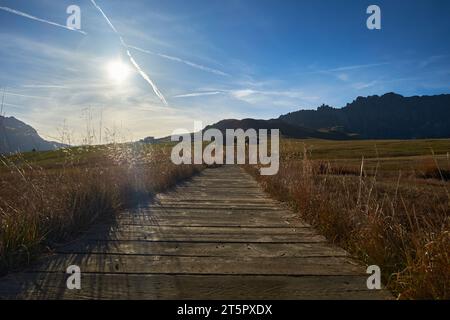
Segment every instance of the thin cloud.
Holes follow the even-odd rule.
[[[43,85],[33,84],[31,85],[23,85],[20,87],[25,88],[35,89],[33,88],[40,89],[47,89],[45,88],[52,89],[69,89],[69,87],[61,85]]]
[[[31,95],[27,95],[21,94],[5,91],[4,94],[7,95],[22,97],[26,98],[43,99],[51,100],[51,98],[47,97],[37,96]]]
[[[292,99],[315,100],[319,99],[319,97],[313,96],[305,96],[301,91],[297,90],[266,90],[240,89],[235,89],[233,90],[220,90],[210,91],[194,92],[176,95],[174,98],[186,98],[208,96],[223,94],[223,95],[227,95],[235,99],[249,102],[248,101],[252,99],[252,97],[279,97]]]
[[[184,94],[174,96],[174,98],[186,98],[193,97],[208,96],[222,94],[226,93],[227,92],[219,91],[213,91],[209,92],[196,92]]]
[[[448,57],[450,56],[448,55],[433,55],[435,56],[431,56],[424,60],[420,62],[419,66],[421,67],[419,68],[424,68],[429,66],[430,65]]]
[[[381,63],[376,63],[370,64],[356,65],[340,67],[332,69],[326,70],[324,71],[327,72],[332,72],[345,71],[361,69],[365,68],[369,68],[387,65],[391,63],[385,62]]]
[[[344,66],[335,68],[320,70],[313,71],[302,73],[305,74],[310,74],[327,73],[340,72],[345,71],[349,71],[361,69],[377,67],[387,65],[391,63],[387,62],[383,62],[381,63],[364,64],[358,65]]]
[[[186,60],[176,57],[160,53],[159,53],[144,49],[134,46],[129,45],[128,48],[129,48],[145,53],[152,55],[158,56],[169,60],[185,64],[191,67],[207,72],[222,76],[230,76],[230,75],[222,71],[205,66]]]
[[[130,61],[135,68],[145,81],[149,83],[152,88],[154,92],[164,104],[165,105],[167,106],[168,104],[165,98],[156,85],[150,78],[142,69],[132,56],[128,48],[128,46],[120,34],[114,26],[110,20],[101,8],[102,7],[98,6],[95,0],[91,0],[91,2],[97,9],[102,15],[107,22],[110,27],[116,34],[118,36],[121,43],[123,45],[130,60]]]
[[[13,9],[8,7],[4,7],[0,6],[0,10],[1,10],[17,15],[33,20],[37,21],[51,25],[62,28],[72,31],[78,32],[82,34],[87,35],[87,33],[81,30],[76,29],[68,27],[68,26],[56,23],[48,20],[42,19],[24,12]]]
[[[361,82],[353,84],[353,87],[358,90],[360,90],[375,86],[376,85],[380,82],[377,81],[373,81],[369,82]]]
[[[349,79],[349,78],[348,74],[344,73],[342,73],[337,76],[340,80],[344,81],[348,81]]]
[[[9,106],[15,108],[24,109],[28,109],[27,107],[19,105],[9,103],[5,103],[5,102],[1,104],[4,106]]]

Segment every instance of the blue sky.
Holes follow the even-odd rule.
[[[0,10],[0,87],[7,88],[4,112],[30,123],[46,138],[60,138],[63,125],[69,129],[73,142],[81,142],[87,126],[98,127],[101,118],[103,127],[129,141],[149,135],[161,136],[169,134],[176,128],[192,129],[194,119],[206,124],[226,118],[271,118],[294,110],[315,108],[323,103],[341,107],[358,97],[394,91],[407,96],[450,93],[450,1],[336,1],[215,0],[165,1],[148,0],[142,1],[96,0],[124,41],[126,48],[106,20],[90,0],[13,0],[0,1],[0,6],[17,10],[64,26],[67,18],[66,8],[73,3],[81,7],[81,26],[86,35]],[[382,30],[366,29],[366,9],[371,3],[381,7]],[[129,68],[129,75],[118,84],[108,76],[108,65],[119,60]],[[134,67],[126,53],[127,49],[142,71],[161,93],[167,104],[162,101],[150,84]]]

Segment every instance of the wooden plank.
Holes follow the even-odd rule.
[[[168,220],[180,218],[184,218],[201,219],[205,220],[212,219],[223,219],[228,221],[238,219],[244,221],[252,219],[271,220],[294,220],[306,226],[306,223],[302,222],[298,217],[293,214],[276,212],[267,212],[253,211],[227,210],[209,211],[180,208],[175,209],[164,209],[152,210],[148,213],[138,212],[117,215],[117,219],[148,219],[146,220],[155,219],[168,219]]]
[[[232,211],[224,213],[201,213],[198,211],[184,211],[171,210],[167,211],[160,211],[157,213],[153,210],[151,214],[122,214],[117,216],[111,223],[119,224],[123,223],[128,224],[157,225],[181,225],[188,226],[192,225],[231,226],[229,227],[237,226],[260,227],[264,226],[271,227],[287,227],[291,226],[296,227],[305,227],[310,225],[303,222],[293,215],[265,214],[249,212],[241,213],[236,213]]]
[[[322,243],[310,243],[298,244],[278,243],[274,244],[270,243],[229,243],[211,242],[201,243],[181,242],[115,241],[91,241],[83,242],[79,241],[73,244],[59,248],[55,251],[58,253],[122,254],[157,255],[189,256],[198,257],[204,256],[208,257],[263,257],[267,258],[288,257],[320,257],[324,256],[341,257],[349,256],[345,250]]]
[[[271,258],[259,257],[198,257],[141,255],[93,254],[59,254],[46,259],[33,268],[33,272],[60,272],[64,273],[68,266],[73,265],[79,266],[82,272],[97,273],[170,274],[215,274],[266,275],[322,275],[326,276],[333,275],[365,275],[363,268],[346,257],[279,257],[275,260]]]
[[[306,225],[297,220],[293,220],[279,219],[267,217],[261,218],[253,218],[255,217],[233,219],[232,217],[226,216],[208,217],[211,219],[205,219],[205,217],[191,216],[175,216],[169,217],[160,216],[156,217],[122,217],[115,219],[115,223],[122,225],[133,225],[166,226],[205,227],[234,227],[232,226],[252,228],[253,227],[267,227],[278,228],[290,226],[301,227]]]
[[[281,215],[296,216],[294,213],[289,211],[285,208],[280,207],[276,208],[270,207],[271,208],[257,207],[247,207],[239,206],[235,207],[231,206],[197,206],[194,204],[185,204],[177,206],[163,206],[153,203],[148,205],[146,209],[150,212],[170,212],[194,212],[211,214],[218,213],[222,214],[235,213],[256,213],[270,215],[274,215],[278,214]],[[130,214],[136,214],[137,212],[130,211]]]
[[[326,242],[325,238],[319,235],[313,234],[306,236],[299,237],[296,235],[270,235],[270,236],[262,234],[248,235],[232,234],[234,235],[218,234],[192,235],[184,234],[171,234],[167,235],[161,234],[147,234],[143,232],[136,232],[132,233],[128,232],[117,232],[112,234],[102,234],[90,233],[82,236],[88,240],[113,240],[143,241],[188,242],[232,242],[237,243],[250,242],[273,243],[315,243]]]
[[[275,204],[261,202],[251,201],[247,202],[241,201],[233,201],[207,200],[202,200],[198,199],[197,201],[193,199],[191,200],[184,199],[180,199],[175,201],[161,201],[157,203],[157,206],[165,208],[174,208],[186,206],[192,206],[194,205],[199,208],[205,208],[212,209],[216,208],[220,209],[225,208],[250,208],[256,210],[263,209],[271,209],[276,212],[279,207]]]
[[[247,228],[245,232],[238,230],[243,228],[225,228],[228,230],[222,230],[219,228],[200,228],[194,233],[182,229],[169,232],[162,232],[157,228],[152,231],[144,229],[144,227],[152,228],[152,226],[143,226],[134,230],[124,230],[125,226],[121,229],[114,229],[112,232],[111,227],[100,226],[92,229],[83,234],[83,238],[90,240],[122,240],[155,241],[178,241],[223,242],[266,242],[299,243],[326,242],[325,238],[317,234],[310,228],[296,228],[297,232],[285,233],[278,230],[280,228],[274,228],[269,232],[259,232],[258,228]],[[233,232],[232,229],[238,229]]]
[[[299,216],[285,209],[280,208],[276,210],[271,209],[235,208],[207,208],[209,207],[199,208],[192,205],[181,207],[165,207],[154,205],[154,204],[141,210],[135,210],[119,214],[119,216],[125,215],[128,216],[144,216],[151,217],[160,214],[169,215],[184,215],[201,216],[205,217],[218,216],[233,215],[237,217],[242,215],[244,217],[248,216],[261,217],[267,216],[280,217],[289,217],[293,218]]]
[[[223,178],[212,178],[208,179],[203,177],[202,179],[194,180],[190,182],[183,185],[184,186],[190,186],[201,187],[206,186],[223,187],[227,188],[232,187],[243,187],[252,188],[256,190],[260,188],[260,186],[255,182],[250,182],[245,180],[241,180],[231,179],[227,180]]]
[[[168,199],[173,197],[176,198],[192,200],[197,198],[201,200],[207,199],[230,200],[234,200],[238,201],[247,200],[251,198],[255,200],[272,202],[277,203],[276,201],[272,200],[267,200],[266,196],[261,194],[260,192],[245,192],[245,195],[241,192],[222,190],[217,192],[213,199],[209,191],[196,190],[179,190],[163,195],[158,196],[157,199]]]
[[[82,290],[65,290],[67,275],[57,273],[36,273],[34,274],[22,274],[18,276],[11,276],[0,284],[0,298],[5,299],[145,299],[283,299],[379,299],[393,298],[390,294],[383,290],[368,290],[365,286],[367,277],[351,276],[305,276],[297,277],[275,276],[235,276],[156,275],[114,274],[82,274]]]
[[[239,235],[262,234],[269,236],[276,235],[292,235],[300,237],[304,235],[310,235],[315,234],[315,231],[309,226],[295,228],[287,226],[281,227],[260,226],[246,227],[241,227],[237,226],[233,227],[229,226],[224,227],[220,226],[216,227],[212,226],[205,227],[201,226],[158,226],[121,224],[117,226],[111,226],[108,231],[112,233],[117,232],[143,233],[150,234],[172,234],[195,235],[210,235],[214,234],[223,235]],[[92,232],[96,232],[94,228]]]
[[[265,205],[261,204],[236,204],[231,203],[227,204],[218,204],[213,202],[207,203],[184,202],[180,201],[174,201],[172,202],[163,202],[156,204],[150,205],[149,209],[151,210],[155,208],[170,209],[186,208],[191,209],[195,209],[218,210],[226,209],[247,210],[259,211],[262,210],[272,210],[275,212],[279,209],[277,206],[269,204]]]
[[[186,192],[190,190],[197,190],[200,192],[204,192],[209,190],[213,191],[217,191],[232,192],[241,194],[244,192],[249,191],[249,192],[261,195],[267,195],[264,193],[261,194],[262,190],[260,187],[244,185],[240,184],[238,185],[228,186],[212,184],[203,184],[200,182],[194,184],[178,186],[172,190],[175,191]]]
[[[205,194],[204,196],[200,196],[195,194],[190,193],[182,195],[175,194],[163,196],[158,197],[158,203],[163,203],[165,202],[170,203],[175,201],[184,203],[185,202],[208,203],[214,202],[215,203],[229,203],[231,202],[247,204],[252,204],[259,205],[261,204],[268,205],[270,204],[278,207],[279,203],[273,200],[269,200],[264,197],[257,197],[255,196],[248,200],[249,195],[239,197],[228,194],[218,195],[212,198],[210,194]]]

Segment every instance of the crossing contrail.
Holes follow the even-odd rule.
[[[144,49],[134,46],[128,45],[129,48],[145,53],[158,56],[169,60],[174,61],[185,64],[194,68],[196,68],[203,71],[212,73],[218,75],[224,76],[228,76],[230,75],[222,71],[205,66],[186,60],[176,57],[160,53],[159,53]]]
[[[136,62],[130,53],[128,49],[127,51],[127,55],[128,55],[130,60],[133,65],[144,79],[150,84],[152,88],[155,93],[166,106],[168,105],[168,104],[165,98],[154,83],[148,76],[140,67]]]
[[[14,14],[33,20],[37,21],[51,25],[66,29],[72,31],[78,32],[82,34],[87,35],[87,33],[81,30],[76,29],[68,27],[68,26],[56,23],[48,20],[42,19],[24,12],[13,9],[8,7],[4,7],[0,6],[0,10],[1,10]]]
[[[154,92],[163,103],[167,106],[168,104],[165,98],[156,85],[147,74],[146,74],[135,60],[131,54],[126,43],[120,34],[114,26],[110,20],[101,8],[95,1],[96,0],[91,0],[91,2],[97,9],[102,15],[110,27],[117,35],[122,45],[125,49],[130,61],[134,67],[145,81],[150,84]]]
[[[114,26],[104,12],[101,8],[101,7],[96,4],[95,0],[91,0],[91,2],[98,10],[102,15],[109,25],[113,31],[117,34],[119,34],[115,27]]]

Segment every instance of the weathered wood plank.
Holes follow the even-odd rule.
[[[110,234],[100,233],[87,233],[82,237],[89,240],[124,240],[147,241],[164,241],[181,242],[185,241],[198,242],[235,242],[239,243],[246,242],[277,243],[311,243],[326,242],[325,238],[321,235],[313,234],[304,235],[300,237],[297,235],[277,235],[255,234],[233,234],[229,235],[225,234],[200,234],[202,235],[177,233],[178,234],[149,234],[145,232],[125,232],[121,231]]]
[[[156,255],[191,256],[196,257],[206,256],[215,257],[264,257],[268,258],[287,257],[320,257],[324,256],[339,257],[344,257],[349,255],[345,250],[322,243],[307,243],[301,244],[275,243],[231,243],[209,242],[203,243],[181,242],[115,241],[91,241],[83,242],[79,241],[73,244],[56,249],[56,253],[77,253],[96,254],[100,253],[107,254],[123,254]]]
[[[166,275],[103,274],[82,274],[82,290],[65,290],[66,275],[58,273],[39,273],[37,274],[22,274],[18,276],[11,276],[0,284],[0,298],[45,299],[215,299],[219,298],[224,299],[306,299],[384,299],[391,296],[387,292],[369,290],[365,287],[366,277],[352,276],[305,276],[297,277],[275,276],[252,276]]]
[[[90,240],[118,240],[161,241],[192,241],[215,242],[272,242],[295,243],[326,242],[325,238],[317,234],[309,227],[296,228],[295,231],[283,228],[237,228],[229,227],[225,228],[221,227],[214,228],[202,227],[164,227],[144,226],[125,225],[117,227],[109,227],[101,226],[91,229],[83,235],[83,238]]]
[[[193,202],[197,203],[208,204],[213,203],[217,205],[232,203],[241,204],[260,206],[262,204],[265,206],[271,205],[278,209],[279,204],[275,201],[270,201],[263,197],[252,197],[252,199],[247,199],[244,197],[238,197],[227,194],[219,195],[213,198],[209,195],[205,195],[204,197],[192,194],[181,196],[176,195],[161,197],[159,197],[157,204],[171,203],[175,202],[180,203],[189,203]],[[249,195],[246,196],[249,197]]]
[[[301,227],[306,225],[297,220],[286,220],[270,218],[262,218],[232,219],[229,217],[224,217],[220,216],[209,219],[187,216],[175,216],[169,217],[160,216],[156,217],[147,218],[133,217],[121,217],[114,220],[120,225],[136,225],[163,226],[208,227],[245,227],[249,228],[260,227],[283,228],[288,226]]]
[[[171,234],[194,235],[238,235],[261,234],[265,234],[269,236],[276,235],[293,235],[301,238],[304,235],[312,235],[317,233],[309,226],[295,227],[286,226],[282,227],[258,226],[249,227],[229,226],[210,226],[206,227],[202,226],[154,226],[144,225],[124,224],[120,224],[117,226],[112,226],[108,229],[110,233],[121,232],[154,234]],[[94,233],[97,230],[92,229]]]
[[[183,208],[204,209],[208,209],[215,210],[213,209],[235,208],[241,210],[271,210],[271,209],[275,211],[280,208],[273,204],[243,203],[220,203],[213,201],[199,201],[198,203],[191,201],[175,201],[162,201],[156,204],[149,205],[151,210],[153,207],[170,208]]]
[[[163,256],[141,255],[94,254],[59,254],[46,259],[34,267],[32,271],[45,272],[59,272],[64,273],[68,266],[73,265],[79,266],[83,272],[96,273],[129,273],[152,274],[215,274],[266,275],[321,275],[325,276],[336,275],[365,275],[363,268],[346,257],[278,257],[275,262],[272,258],[258,257],[208,257]]]
[[[170,216],[171,215],[179,215],[179,214],[205,217],[218,216],[234,215],[234,218],[238,218],[242,215],[244,217],[249,216],[268,217],[266,216],[279,217],[289,217],[294,218],[299,216],[285,209],[279,208],[276,210],[272,209],[232,208],[224,208],[222,207],[214,208],[203,207],[199,208],[192,205],[181,207],[164,207],[153,204],[142,210],[118,214],[119,216],[123,215],[130,216],[145,216],[149,217],[156,216],[159,214]]]
[[[290,214],[256,213],[257,212],[241,211],[235,212],[232,210],[220,212],[204,212],[187,209],[182,209],[180,210],[155,210],[147,214],[143,212],[130,214],[119,214],[115,220],[115,223],[151,225],[182,225],[186,226],[195,225],[228,226],[269,227],[304,227],[309,225],[303,222],[294,215]]]

